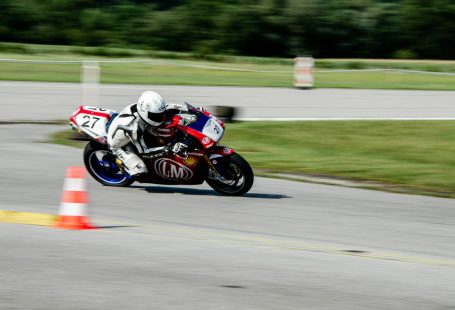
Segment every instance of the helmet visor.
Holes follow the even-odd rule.
[[[148,112],[147,117],[148,115],[148,119],[154,122],[158,123],[162,123],[164,120],[164,112],[158,113],[156,113]]]

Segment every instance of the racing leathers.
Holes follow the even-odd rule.
[[[184,145],[177,143],[170,147],[164,144],[168,139],[174,135],[173,128],[166,128],[168,122],[164,122],[158,126],[153,126],[147,123],[139,116],[136,104],[132,104],[123,109],[113,120],[108,129],[108,144],[114,155],[121,160],[126,172],[132,176],[138,176],[148,173],[147,167],[141,158],[135,153],[146,154],[150,154],[162,152],[168,150],[178,152]],[[166,104],[166,115],[170,116],[178,113],[187,124],[194,120],[194,115],[184,113],[189,111],[186,105],[174,104]],[[154,145],[149,145],[151,140]]]

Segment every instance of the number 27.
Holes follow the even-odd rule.
[[[100,119],[99,117],[93,117],[86,115],[84,115],[83,118],[87,120],[82,124],[82,128],[83,127],[93,128],[95,125]],[[90,124],[90,123],[93,119],[94,120],[93,123]]]

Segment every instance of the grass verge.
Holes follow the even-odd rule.
[[[350,180],[375,183],[375,188],[391,191],[430,195],[455,198],[455,159],[453,155],[455,150],[455,122],[451,121],[320,121],[316,122],[243,122],[228,124],[223,143],[232,147],[249,161],[255,170],[263,174],[272,173],[289,173],[293,175],[303,175],[331,177]],[[70,138],[71,131],[54,135],[54,142]]]
[[[84,141],[78,140],[76,138],[82,137],[82,135],[78,136],[79,134],[72,130],[66,130],[62,131],[59,131],[54,133],[50,135],[50,142],[55,144],[59,144],[68,146],[77,147],[85,147],[88,141]]]
[[[258,86],[293,87],[293,59],[251,57],[216,55],[199,55],[195,54],[112,48],[56,46],[4,43],[0,43],[0,59],[9,59],[67,61],[97,60],[101,61],[124,60],[142,60],[146,62],[114,63],[101,63],[101,82],[106,83],[167,84],[180,85]],[[315,72],[315,87],[324,88],[402,89],[431,90],[455,90],[455,76],[433,75],[405,72],[382,71],[372,72]],[[68,82],[80,82],[80,63],[36,63],[4,62],[0,61],[0,80]],[[417,70],[455,73],[455,61],[407,60],[322,59],[316,61],[316,69],[396,69]]]
[[[268,171],[329,176],[352,180],[377,182],[385,185],[384,189],[395,191],[406,191],[448,197],[455,197],[455,159],[453,155],[455,148],[455,122],[451,121],[322,121],[320,122],[263,122],[246,122],[229,125],[223,143],[231,145],[248,159],[254,167]]]

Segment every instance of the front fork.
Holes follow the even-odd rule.
[[[226,179],[220,174],[220,173],[217,168],[212,162],[207,155],[206,153],[204,156],[204,157],[210,169],[209,170],[209,174],[211,171],[214,175],[215,176],[210,178],[216,179],[222,181]]]
[[[210,154],[203,155],[207,163],[211,169],[208,171],[212,171],[214,175],[213,179],[217,179],[220,181],[226,181],[226,177],[223,171],[220,167],[217,162],[222,161],[225,157],[229,156],[234,153],[233,149],[228,147],[222,146],[217,145],[211,149]]]

